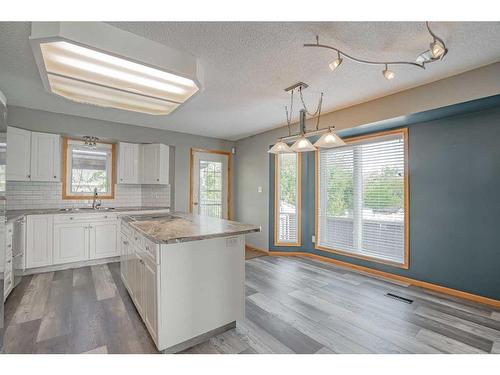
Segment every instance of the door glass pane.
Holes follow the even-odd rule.
[[[209,161],[200,161],[199,170],[200,175],[199,178],[199,213],[202,215],[220,218],[222,218],[223,206],[222,202],[223,196],[222,171],[223,166],[221,162]]]

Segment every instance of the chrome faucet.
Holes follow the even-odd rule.
[[[97,209],[102,205],[101,200],[98,199],[98,191],[96,186],[94,189],[93,200],[92,207],[93,209]]]

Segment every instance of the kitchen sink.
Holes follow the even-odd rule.
[[[61,212],[68,212],[87,211],[106,211],[115,210],[115,208],[113,207],[100,207],[96,208],[88,207],[83,207],[81,208],[62,208],[58,210]]]

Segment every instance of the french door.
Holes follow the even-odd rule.
[[[229,201],[230,161],[230,153],[221,151],[203,150],[192,149],[191,152],[191,212],[206,216],[228,219],[230,217],[229,210]]]

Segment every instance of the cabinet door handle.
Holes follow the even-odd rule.
[[[58,177],[55,175],[52,177],[55,179]]]
[[[73,217],[69,217],[70,220],[73,220],[75,218]]]
[[[130,243],[127,241],[123,241],[123,242],[124,245],[128,245]]]
[[[30,178],[31,178],[31,175],[29,174],[25,177]]]

